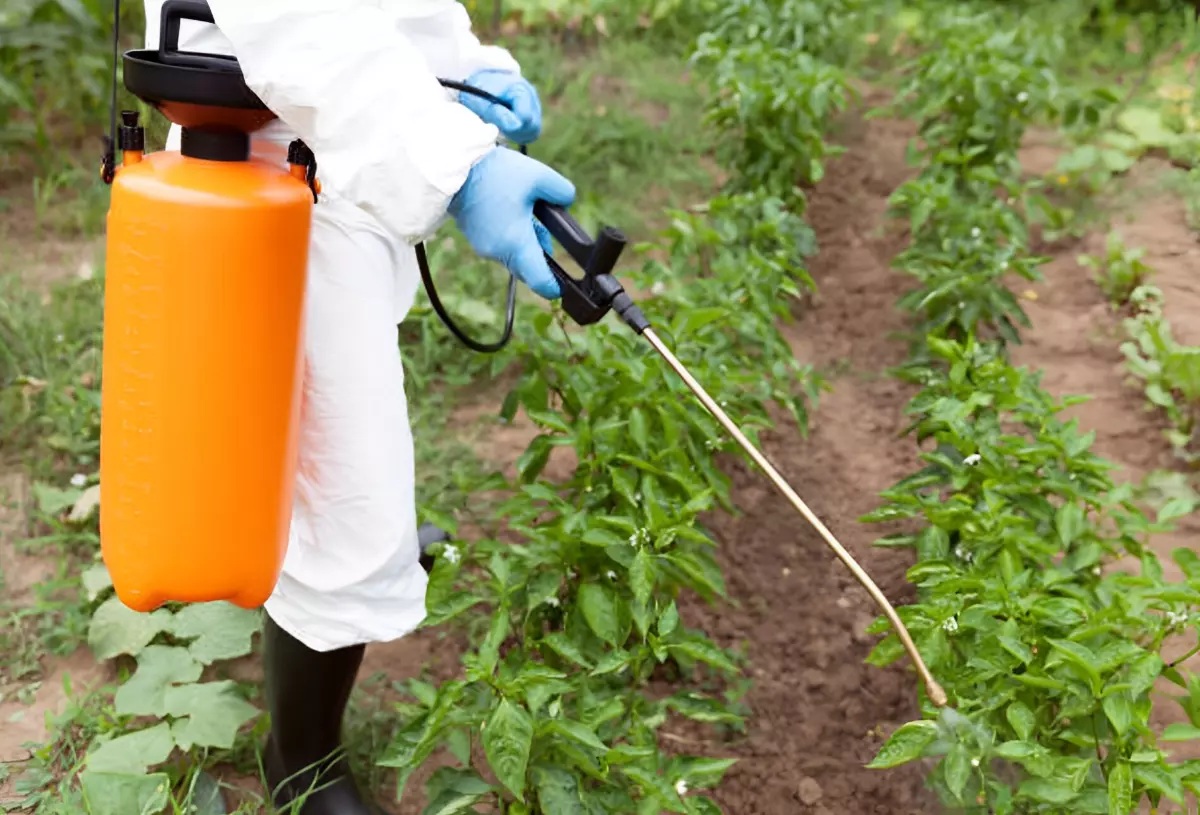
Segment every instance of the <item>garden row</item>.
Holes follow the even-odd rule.
[[[931,779],[944,803],[971,813],[1128,813],[1198,789],[1200,770],[1190,762],[1172,763],[1161,743],[1200,735],[1195,727],[1175,724],[1158,734],[1150,728],[1151,689],[1161,677],[1189,689],[1189,677],[1159,657],[1165,639],[1190,632],[1199,595],[1189,585],[1169,585],[1146,539],[1186,509],[1168,504],[1153,520],[1134,504],[1128,487],[1114,487],[1106,463],[1091,452],[1093,437],[1058,415],[1075,400],[1056,400],[1040,386],[1038,374],[1010,365],[1007,350],[1029,324],[1008,281],[1038,279],[1043,259],[1031,252],[1030,233],[1055,207],[1022,175],[1016,154],[1027,126],[1035,121],[1072,125],[1097,121],[1111,100],[1057,86],[1058,41],[1033,25],[1012,24],[1001,17],[948,14],[927,32],[941,47],[925,51],[911,66],[898,108],[920,124],[919,174],[892,196],[896,214],[909,222],[910,242],[895,264],[918,283],[901,301],[917,330],[910,360],[897,375],[920,388],[907,409],[925,467],[883,493],[885,503],[865,521],[902,521],[906,532],[884,538],[880,545],[912,548],[918,560],[908,574],[919,601],[900,610],[930,667],[949,692],[952,708],[939,712],[925,701],[925,719],[901,727],[881,750],[873,765],[884,769],[922,758],[937,758]],[[890,635],[871,655],[882,666],[901,657],[899,643]],[[1189,578],[1200,574],[1195,554],[1181,550],[1174,555]],[[1131,556],[1134,569],[1116,569],[1116,561]],[[1197,713],[1183,697],[1189,720]]]

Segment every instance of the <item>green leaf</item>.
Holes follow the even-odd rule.
[[[539,766],[534,769],[533,776],[541,811],[558,815],[587,815],[581,802],[578,780],[574,774],[557,767],[547,767]]]
[[[1127,694],[1123,692],[1118,692],[1105,697],[1102,702],[1102,706],[1117,736],[1124,736],[1131,726],[1134,718],[1134,711]]]
[[[640,450],[648,450],[650,446],[645,412],[639,407],[634,407],[630,412],[630,420],[629,424],[630,436]]]
[[[186,751],[194,747],[232,748],[238,731],[244,724],[259,715],[259,710],[238,695],[235,683],[230,680],[169,687],[165,693],[165,706],[168,714],[178,719],[171,724],[172,735],[180,747]]]
[[[961,801],[965,788],[970,776],[971,768],[971,761],[966,749],[963,745],[955,745],[945,758],[944,767],[945,780],[947,787],[957,800]]]
[[[1078,794],[1067,781],[1036,778],[1027,780],[1020,785],[1018,793],[1021,797],[1031,798],[1039,802],[1060,805],[1066,804],[1076,798]]]
[[[204,667],[195,660],[186,648],[151,645],[141,652],[135,674],[117,690],[114,700],[116,712],[120,715],[161,717],[167,715],[165,693],[168,686],[179,683],[191,683],[199,680]]]
[[[709,640],[699,637],[691,637],[687,639],[673,642],[668,645],[669,652],[673,655],[681,654],[691,659],[703,662],[733,674],[738,672],[737,666],[726,653]]]
[[[1200,728],[1190,724],[1184,723],[1173,723],[1166,726],[1161,736],[1161,740],[1169,742],[1179,742],[1200,739]]]
[[[630,586],[636,600],[642,604],[647,603],[652,593],[655,581],[655,569],[652,555],[643,547],[637,551],[629,571]]]
[[[1060,541],[1064,547],[1069,547],[1079,536],[1085,526],[1085,519],[1083,510],[1078,504],[1068,503],[1061,506],[1056,513],[1056,527],[1058,531]]]
[[[452,789],[442,791],[422,812],[422,815],[455,815],[459,813],[469,812],[474,813],[473,805],[479,801],[485,793],[460,792]]]
[[[1013,655],[1027,665],[1032,663],[1035,656],[1031,648],[1022,642],[1010,636],[998,635],[997,641],[1005,651]]]
[[[48,516],[56,516],[73,506],[83,493],[81,489],[60,489],[51,485],[39,482],[34,482],[32,490],[39,512]]]
[[[592,668],[592,662],[588,659],[580,648],[562,632],[553,632],[543,637],[542,642],[560,656],[581,667]]]
[[[82,793],[88,815],[157,815],[168,807],[171,785],[169,775],[159,773],[150,775],[101,772],[86,770],[80,777]]]
[[[592,730],[582,723],[566,719],[549,720],[545,727],[545,732],[552,735],[557,734],[588,748],[602,755],[608,751],[608,746],[596,736]]]
[[[882,747],[877,755],[867,766],[872,769],[890,769],[920,758],[925,748],[933,742],[937,735],[937,724],[931,721],[914,721],[901,726]]]
[[[677,629],[679,622],[679,614],[676,604],[673,600],[659,617],[658,624],[659,635],[664,638],[668,637],[672,633]]]
[[[175,614],[171,632],[177,638],[193,641],[189,647],[193,656],[206,666],[218,661],[235,659],[250,654],[252,650],[252,637],[261,629],[261,617],[259,613],[240,608],[226,601],[187,605]]]
[[[112,579],[104,563],[97,563],[84,571],[81,576],[81,581],[89,602],[94,601],[105,591],[113,587]]]
[[[628,652],[618,649],[605,655],[591,672],[591,676],[598,676],[615,672],[620,670],[628,665],[632,661],[632,657]]]
[[[620,645],[620,622],[618,614],[617,599],[615,591],[605,584],[595,583],[587,583],[580,587],[578,594],[579,607],[584,618],[591,630],[604,641],[615,646]]]
[[[1163,671],[1164,664],[1160,656],[1155,653],[1148,653],[1134,661],[1130,668],[1127,680],[1131,687],[1131,693],[1138,696],[1150,689]]]
[[[1125,762],[1118,762],[1109,773],[1107,788],[1108,796],[1108,815],[1129,815],[1133,810],[1133,782],[1131,769],[1129,764]]]
[[[1177,803],[1184,804],[1184,792],[1182,784],[1178,777],[1169,769],[1160,764],[1139,764],[1132,767],[1134,778],[1145,786],[1161,793]]]
[[[1165,125],[1162,113],[1148,107],[1133,105],[1124,110],[1117,118],[1119,126],[1136,138],[1141,146],[1149,148],[1167,148],[1178,141],[1178,137]]]
[[[149,767],[163,763],[168,759],[175,745],[168,722],[163,722],[153,727],[124,735],[94,746],[89,752],[86,767],[91,772],[115,774],[145,774]]]
[[[526,770],[533,740],[533,723],[530,714],[522,707],[505,698],[494,709],[483,730],[482,739],[488,762],[499,781],[521,801],[525,801]]]
[[[172,623],[172,612],[163,609],[147,614],[136,612],[125,606],[117,597],[113,595],[96,610],[89,625],[88,642],[97,660],[104,661],[123,655],[137,656],[159,633],[170,630]]]
[[[1009,705],[1006,711],[1006,717],[1016,733],[1021,740],[1029,740],[1036,727],[1036,716],[1030,708],[1019,700]]]
[[[723,759],[702,757],[698,758],[688,757],[680,760],[677,775],[681,778],[685,779],[689,787],[694,789],[712,787],[720,783],[724,775],[739,759]]]
[[[499,655],[499,651],[509,633],[510,627],[510,620],[507,607],[500,607],[493,616],[488,634],[484,641],[479,648],[480,666],[483,671],[490,675],[495,669]]]

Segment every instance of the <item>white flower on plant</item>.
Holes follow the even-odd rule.
[[[1189,614],[1186,612],[1178,612],[1170,611],[1167,615],[1168,622],[1172,627],[1181,625],[1187,622],[1189,618]]]
[[[943,623],[943,627],[946,632],[952,634],[958,630],[959,626],[955,617],[951,617]]]
[[[457,547],[452,544],[449,544],[444,547],[443,556],[452,564],[458,564],[461,558],[461,555]]]
[[[675,784],[675,791],[679,796],[683,796],[687,794],[689,788],[685,779],[678,779]]]
[[[1025,103],[1030,98],[1027,92],[1022,91],[1018,94],[1016,98],[1019,103]]]
[[[66,340],[64,335],[60,333],[61,334],[57,334],[55,339],[57,343],[62,343]]]
[[[981,454],[977,453],[968,456],[962,461],[966,466],[973,467],[978,465],[982,459]]]
[[[84,487],[87,482],[87,476],[81,473],[77,473],[71,478],[70,482],[73,487],[80,488]]]
[[[956,96],[956,101],[960,103],[961,103],[965,100],[964,99],[963,95],[960,94]]]
[[[610,580],[616,580],[617,575],[614,571],[610,570],[606,572],[606,577]]]
[[[978,227],[973,227],[971,231],[971,236],[974,238],[979,238],[981,235],[981,229]]]
[[[980,759],[978,758],[973,758],[972,757],[971,762],[972,767],[978,768],[980,765]]]
[[[560,600],[555,595],[546,599],[546,604],[552,607],[560,607]]]
[[[1101,567],[1097,565],[1092,568],[1092,574],[1097,577],[1101,576],[1102,572]]]
[[[656,281],[651,287],[651,294],[656,295],[660,295],[666,291],[666,286],[664,282],[660,281]]]

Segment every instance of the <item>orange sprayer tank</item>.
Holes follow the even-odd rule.
[[[177,50],[179,19],[213,20],[205,2],[170,0],[163,8],[163,34],[159,51],[132,51],[125,55],[126,87],[184,128],[182,150],[142,154],[143,136],[135,114],[125,113],[120,142],[125,160],[113,177],[108,219],[101,427],[101,549],[119,599],[133,610],[149,611],[168,601],[195,602],[227,600],[246,608],[261,606],[276,586],[286,548],[294,482],[302,363],[302,319],[314,186],[307,170],[312,155],[295,143],[287,162],[251,155],[249,134],[273,117],[245,86],[236,62],[226,58],[185,54]]]

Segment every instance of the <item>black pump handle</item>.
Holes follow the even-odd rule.
[[[581,325],[589,325],[599,321],[611,309],[614,292],[621,290],[612,274],[623,250],[627,244],[627,239],[619,230],[605,226],[596,240],[592,238],[565,208],[542,201],[534,203],[534,215],[584,271],[583,278],[574,278],[559,265],[554,258],[547,254],[546,259],[550,269],[560,284],[563,308],[574,321]]]
[[[203,23],[215,24],[215,19],[207,0],[166,0],[162,7],[160,21],[159,60],[165,64],[212,71],[231,72],[240,72],[240,67],[235,57],[226,55],[183,52],[179,50],[181,22],[185,19]]]

